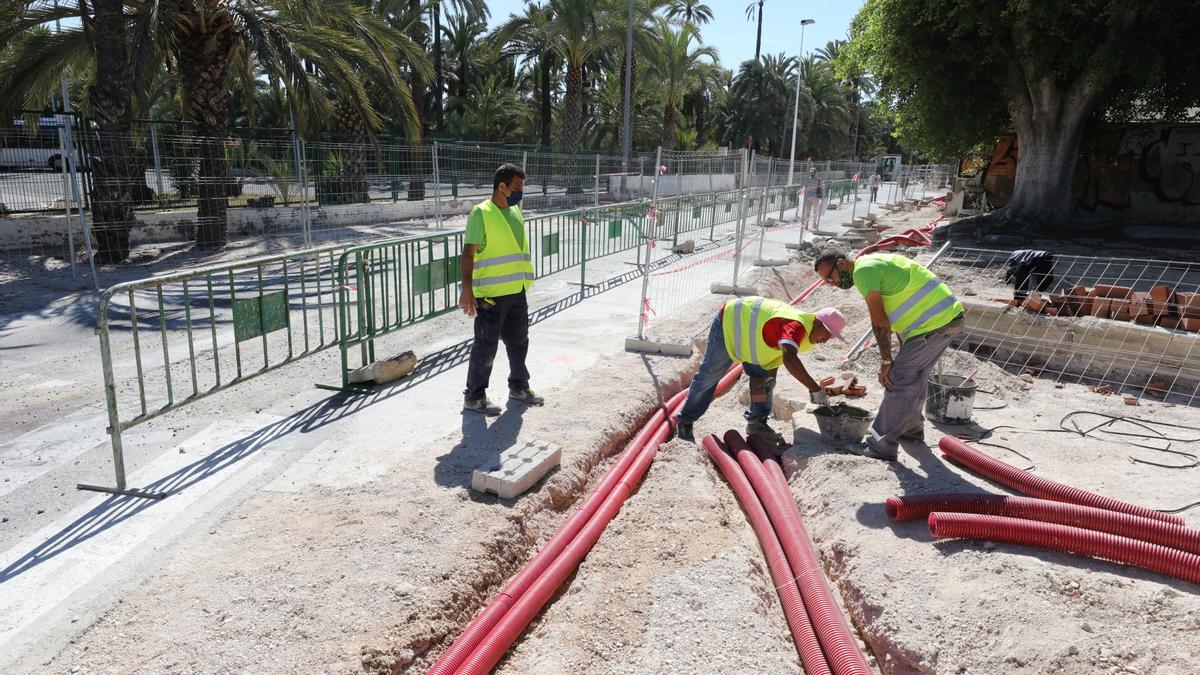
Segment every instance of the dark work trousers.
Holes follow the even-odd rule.
[[[528,332],[529,322],[528,306],[526,292],[488,299],[477,298],[477,311],[474,323],[474,341],[471,352],[465,394],[466,400],[473,401],[485,396],[500,340],[504,342],[510,365],[510,372],[508,382],[510,390],[522,391],[529,387],[529,376],[526,364],[529,342]]]
[[[1025,300],[1029,291],[1034,290],[1044,292],[1052,286],[1055,280],[1053,273],[1054,259],[1051,255],[1017,265],[1013,271],[1014,300],[1021,301]]]

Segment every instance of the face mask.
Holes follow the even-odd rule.
[[[854,283],[852,274],[847,272],[844,270],[839,268],[838,283],[838,288],[845,290],[852,288]]]
[[[523,191],[515,190],[507,197],[507,202],[510,207],[518,205],[521,201],[523,196]]]

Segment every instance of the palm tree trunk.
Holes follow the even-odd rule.
[[[425,196],[425,183],[426,167],[419,140],[409,139],[410,149],[409,165],[413,167],[413,172],[408,185],[408,201],[422,201]],[[410,87],[414,106],[420,119],[422,132],[427,131],[426,120],[426,84],[419,73],[414,68],[411,72]],[[420,21],[414,21],[410,29],[409,37],[422,46],[426,45],[425,25]],[[409,0],[410,11],[416,16],[420,15],[422,0]]]
[[[550,57],[550,53],[544,53],[539,56],[540,80],[540,141],[542,146],[548,148],[552,145],[551,132],[551,125],[552,119]]]
[[[434,0],[432,4],[433,23],[433,56],[435,72],[435,85],[433,101],[437,133],[444,133],[443,99],[444,85],[443,60],[441,34],[441,21],[440,0]]]
[[[758,19],[755,56],[755,60],[758,61],[760,57],[761,47],[761,40],[763,21],[763,0],[759,0],[758,5],[757,19]]]
[[[676,136],[676,112],[675,107],[672,103],[668,102],[664,110],[663,125],[661,144],[663,148],[667,150],[674,149]]]
[[[364,132],[366,123],[357,109],[341,103],[338,107],[336,118],[338,122],[339,131],[350,136],[343,156],[345,169],[345,174],[341,178],[337,191],[342,194],[340,203],[369,203],[368,182],[366,176],[366,160]]]
[[[96,70],[94,80],[88,91],[93,114],[98,123],[97,140],[97,154],[91,165],[93,172],[93,231],[96,237],[96,260],[104,265],[126,260],[130,250],[129,234],[135,220],[130,191],[138,162],[131,162],[132,90],[128,58],[128,44],[121,0],[95,0],[93,4],[96,18],[96,31],[104,38],[96,41]],[[141,179],[143,189],[145,185],[143,171]]]
[[[564,106],[565,110],[564,149],[567,154],[568,194],[574,194],[582,191],[580,180],[577,174],[577,155],[582,134],[582,97],[583,77],[581,64],[569,64],[568,68]]]
[[[228,85],[229,65],[228,56],[232,51],[237,35],[231,16],[222,12],[202,16],[194,5],[184,5],[183,18],[176,25],[176,39],[183,54],[178,63],[185,96],[185,117],[195,124],[199,159],[197,223],[195,238],[199,248],[219,248],[228,242],[228,201],[230,186],[224,143],[228,135],[228,123],[230,90]]]

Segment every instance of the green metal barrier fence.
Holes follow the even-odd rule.
[[[129,428],[337,344],[341,353],[341,389],[351,391],[350,373],[375,361],[375,340],[394,331],[457,310],[460,283],[459,260],[465,232],[458,230],[423,236],[390,239],[359,246],[333,245],[122,283],[105,290],[100,300],[97,321],[116,486],[78,485],[83,489],[161,499],[165,495],[127,487],[121,434]],[[525,224],[537,278],[579,267],[579,284],[587,286],[587,262],[640,248],[649,238],[676,244],[682,236],[702,235],[713,241],[727,236],[738,227],[739,216],[785,208],[789,196],[795,206],[795,187],[749,189],[638,201],[532,217]],[[350,363],[356,351],[358,365]]]
[[[344,247],[328,246],[187,271],[118,284],[104,291],[100,299],[97,321],[108,421],[114,459],[115,487],[79,484],[80,489],[157,498],[167,495],[127,488],[121,434],[129,428],[337,344],[334,272],[337,252]]]

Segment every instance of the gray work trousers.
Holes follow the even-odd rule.
[[[937,362],[963,327],[965,321],[960,317],[949,324],[932,332],[906,340],[896,355],[890,374],[892,385],[887,387],[867,440],[868,445],[875,451],[893,455],[897,452],[899,436],[924,426],[923,407],[927,398],[928,382]]]

